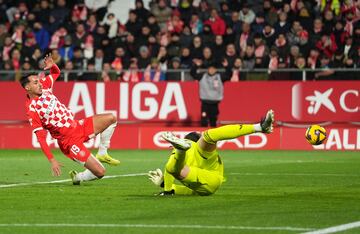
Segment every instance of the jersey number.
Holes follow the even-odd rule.
[[[76,155],[80,152],[80,148],[78,147],[79,146],[73,145],[72,144],[71,151],[74,155]]]

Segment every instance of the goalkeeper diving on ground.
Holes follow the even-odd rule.
[[[162,138],[171,144],[174,148],[165,167],[164,174],[161,169],[157,169],[148,173],[149,179],[156,185],[165,189],[158,195],[198,195],[205,196],[213,194],[219,189],[224,180],[224,165],[220,156],[216,145],[218,141],[233,139],[242,136],[258,132],[267,133],[271,133],[273,130],[274,114],[273,110],[269,110],[260,123],[254,124],[241,124],[227,125],[220,127],[207,130],[200,134],[196,132],[192,132],[186,135],[184,139],[179,138],[170,132],[166,132],[162,134]],[[181,184],[176,184],[175,180],[181,181]]]

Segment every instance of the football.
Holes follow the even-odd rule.
[[[308,142],[313,145],[319,145],[323,143],[326,139],[326,130],[322,127],[318,125],[312,125],[308,127],[305,134],[305,137]]]

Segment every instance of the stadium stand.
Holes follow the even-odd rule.
[[[360,55],[360,1],[344,0],[276,0],[253,1],[227,0],[156,0],[144,2],[140,0],[134,0],[134,8],[125,10],[119,7],[125,1],[117,0],[84,0],[69,1],[63,0],[21,0],[17,1],[3,0],[0,5],[0,44],[1,50],[0,67],[2,71],[0,80],[17,80],[23,70],[37,70],[44,54],[51,52],[54,59],[61,69],[67,71],[76,70],[76,72],[62,74],[62,80],[120,80],[124,81],[159,80],[184,80],[191,79],[187,71],[186,75],[173,74],[180,69],[190,69],[193,59],[202,59],[204,69],[208,63],[215,63],[220,67],[225,58],[232,67],[237,60],[236,68],[245,71],[264,69],[264,72],[240,72],[240,78],[233,80],[303,80],[302,69],[322,69],[306,73],[307,79],[330,80],[359,79]],[[124,11],[129,13],[124,20]],[[331,69],[344,69],[335,72]],[[9,74],[5,71],[16,71]]]

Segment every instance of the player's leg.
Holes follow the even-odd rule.
[[[254,124],[241,124],[227,125],[220,127],[208,130],[204,132],[198,142],[199,147],[205,151],[210,152],[216,150],[216,144],[218,141],[232,139],[245,135],[257,132],[271,133],[273,129],[274,115],[273,111],[269,110],[266,115],[266,117],[262,119],[260,123]]]
[[[70,171],[70,173],[69,173],[74,185],[78,185],[83,181],[89,181],[102,178],[105,174],[105,170],[106,171],[104,167],[97,158],[92,155],[90,155],[84,164],[84,167],[87,168],[85,171],[79,173],[75,171]]]
[[[200,195],[209,195],[215,192],[222,183],[222,165],[219,165],[218,171],[210,171],[202,169],[192,166],[186,165],[186,157],[190,154],[194,157],[201,159],[201,157],[196,155],[200,149],[194,149],[193,152],[186,153],[192,146],[188,140],[178,138],[169,132],[162,135],[163,138],[174,146],[175,149],[169,159],[167,163],[165,168],[164,181],[164,191],[167,192],[174,190],[175,194],[192,194],[196,193]],[[204,155],[209,158],[214,158],[219,155],[214,151],[212,152],[203,152]],[[181,181],[186,187],[179,186],[179,187],[174,186],[174,180],[171,176]],[[193,144],[194,147],[199,147],[195,144]],[[166,177],[166,173],[168,173],[168,178]]]
[[[98,152],[96,156],[101,162],[103,162],[107,163],[111,165],[117,165],[121,162],[120,161],[112,158],[108,155],[107,150],[109,148],[110,144],[110,140],[113,134],[117,124],[116,116],[112,115],[114,114],[106,113],[108,114],[102,114],[94,115],[93,118],[93,122],[94,132],[96,136],[99,132],[100,134],[100,141],[99,148]]]
[[[217,122],[219,111],[218,107],[219,103],[215,103],[213,104],[209,104],[209,109],[208,113],[210,125],[212,127],[216,127],[217,123]]]
[[[165,169],[164,174],[164,192],[163,192],[158,195],[170,195],[174,194],[181,195],[190,195],[194,194],[194,191],[191,189],[183,185],[181,185],[175,184],[175,177],[171,174]]]
[[[208,125],[208,107],[207,102],[206,104],[203,100],[201,103],[201,126],[203,127],[207,127]]]

